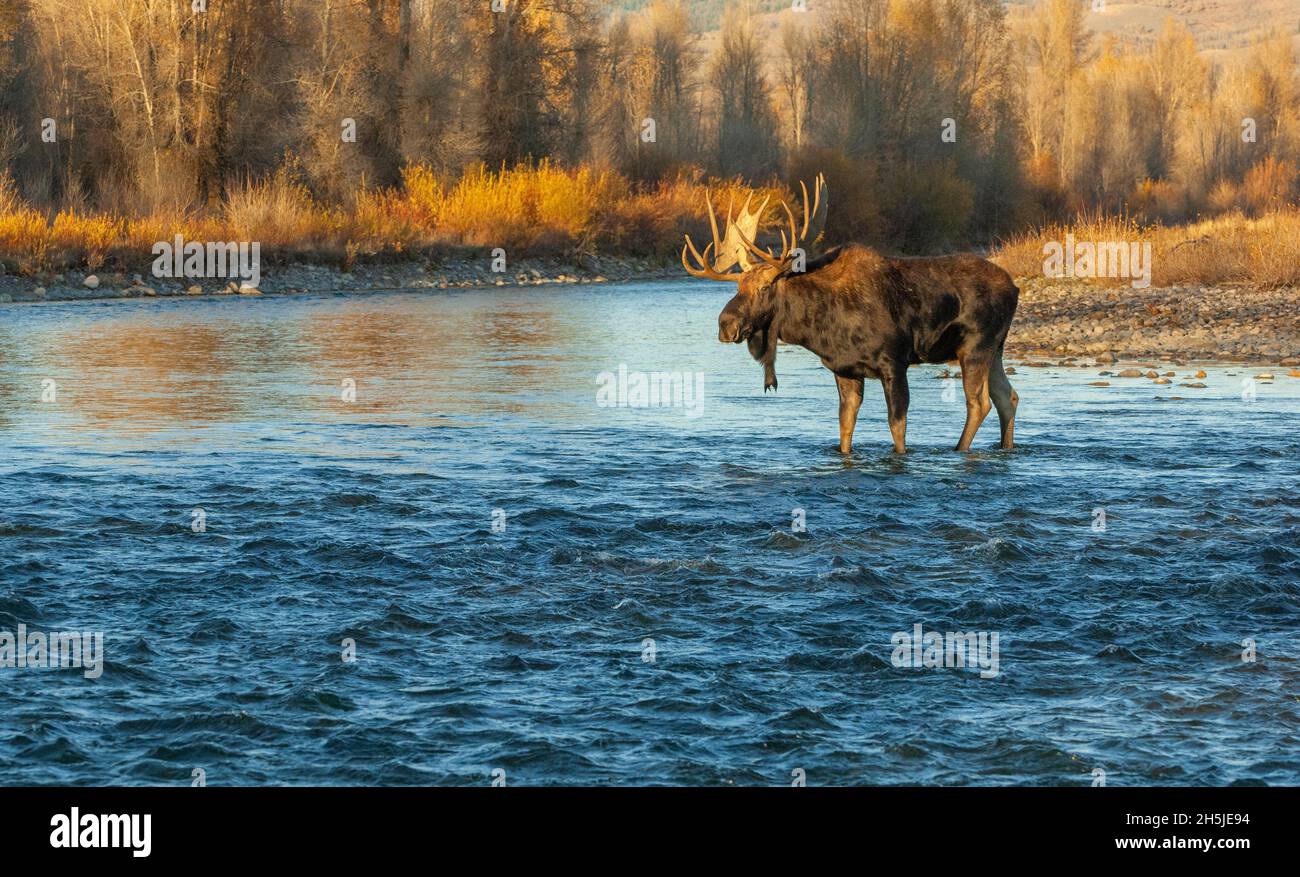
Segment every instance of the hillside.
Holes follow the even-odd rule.
[[[1121,42],[1143,44],[1153,39],[1166,17],[1171,16],[1185,24],[1196,38],[1199,48],[1211,54],[1228,53],[1248,45],[1256,37],[1271,30],[1280,29],[1300,34],[1300,0],[1148,0],[1141,3],[1106,2],[1103,11],[1089,14],[1088,24],[1098,35],[1112,35]],[[706,33],[719,27],[724,9],[731,0],[687,0],[696,27]],[[774,17],[790,7],[790,0],[759,0],[758,7]],[[617,0],[610,4],[611,11],[633,11],[649,5],[653,0]],[[1013,0],[1007,4],[1012,19],[1024,14],[1033,6],[1033,0]],[[819,3],[811,0],[808,14],[815,20]]]

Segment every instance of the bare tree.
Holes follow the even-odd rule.
[[[764,52],[755,28],[753,2],[747,2],[729,7],[724,19],[721,41],[713,63],[711,81],[718,97],[717,150],[716,166],[723,175],[741,175],[751,178],[758,178],[776,171],[779,143],[768,81],[764,71]]]
[[[816,69],[815,48],[811,30],[807,23],[808,15],[786,11],[781,18],[778,72],[779,87],[788,116],[786,129],[788,146],[797,153],[805,144],[809,122],[812,113],[815,90],[814,78]]]

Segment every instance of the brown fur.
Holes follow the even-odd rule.
[[[881,380],[896,451],[904,451],[908,400],[907,369],[911,364],[957,361],[961,364],[968,417],[956,449],[967,450],[983,418],[996,405],[1001,423],[1001,446],[1012,448],[1017,395],[1007,380],[1000,359],[1020,293],[1005,270],[973,254],[916,259],[886,257],[866,246],[850,245],[830,250],[798,273],[762,265],[745,274],[737,294],[719,315],[719,340],[726,342],[747,341],[751,355],[764,365],[765,389],[776,389],[775,361],[777,340],[809,348],[836,377],[840,395],[840,450],[849,453],[865,378]]]

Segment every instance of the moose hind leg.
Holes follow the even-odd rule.
[[[1013,447],[1014,439],[1014,422],[1019,398],[1008,380],[1000,354],[993,361],[989,370],[988,391],[993,404],[996,408],[1000,423],[1002,448],[1009,449]]]
[[[955,450],[962,451],[968,450],[978,429],[991,409],[988,381],[990,368],[988,360],[969,357],[961,360],[963,388],[966,400],[966,422]]]
[[[907,378],[907,367],[904,365],[882,373],[881,381],[886,401],[889,427],[895,452],[902,454],[906,451],[905,442],[907,415],[909,403],[909,388]]]
[[[863,380],[836,376],[837,388],[839,392],[839,418],[840,452],[846,454],[851,452],[854,431],[863,393]]]

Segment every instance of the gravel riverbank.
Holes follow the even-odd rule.
[[[11,275],[0,276],[0,303],[239,294],[290,294],[329,292],[360,292],[400,289],[438,289],[616,282],[638,279],[681,277],[680,266],[649,258],[593,256],[578,264],[566,259],[522,259],[509,262],[506,272],[493,272],[489,258],[460,257],[438,260],[356,265],[350,272],[319,264],[263,265],[262,277],[256,289],[223,279],[209,280],[161,279],[148,276],[101,273],[70,272],[45,279]]]
[[[1018,280],[1022,293],[1006,350],[1010,358],[1047,359],[1054,364],[1085,364],[1157,358],[1193,361],[1225,361],[1300,366],[1300,288],[1264,290],[1246,286],[1185,286],[1158,288],[1103,287],[1037,278]]]

